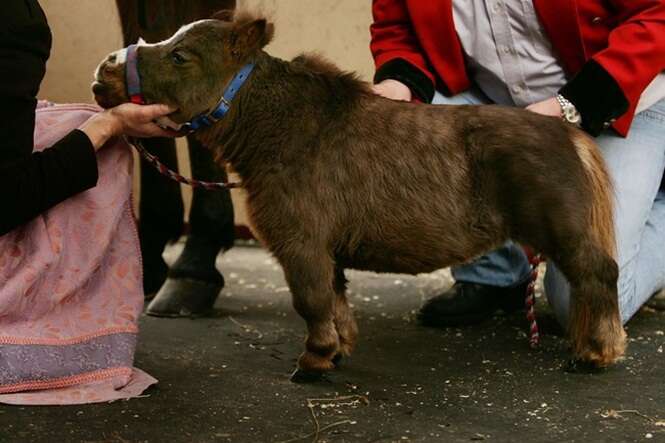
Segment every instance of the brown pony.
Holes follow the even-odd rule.
[[[302,380],[333,368],[338,357],[352,353],[359,332],[345,296],[345,268],[382,272],[421,273],[465,262],[512,239],[544,253],[562,270],[571,285],[572,301],[569,329],[574,357],[603,367],[617,361],[625,351],[625,337],[617,304],[617,279],[610,182],[594,142],[583,133],[559,120],[519,109],[497,106],[435,106],[392,101],[372,94],[369,85],[317,57],[302,55],[288,62],[271,56],[261,49],[271,40],[274,27],[263,18],[242,14],[230,20],[206,20],[187,25],[166,42],[138,47],[138,63],[145,99],[174,106],[172,120],[181,123],[214,109],[232,78],[249,61],[256,65],[223,119],[196,134],[215,153],[220,162],[229,164],[241,177],[247,193],[250,216],[257,233],[282,266],[293,297],[294,307],[307,323],[306,351],[300,356],[294,380]],[[97,78],[107,92],[99,101],[111,106],[128,100],[124,82],[124,66],[113,54],[98,67]]]

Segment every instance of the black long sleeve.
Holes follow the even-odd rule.
[[[51,147],[39,153],[32,153],[36,97],[43,76],[51,45],[51,34],[44,14],[36,0],[3,0],[0,10],[0,133],[4,135],[0,140],[0,200],[3,204],[0,210],[0,235],[3,235],[71,196],[95,186],[98,172],[94,148],[88,138],[82,131],[75,130]]]
[[[71,196],[95,186],[98,177],[95,151],[88,137],[82,131],[74,130],[50,148],[6,165],[0,165],[0,199],[7,211],[0,219],[0,235],[3,235]]]

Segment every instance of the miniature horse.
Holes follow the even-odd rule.
[[[345,294],[347,268],[384,272],[419,273],[465,262],[512,239],[545,253],[568,278],[572,295],[569,331],[574,357],[601,367],[614,363],[624,354],[626,341],[617,303],[617,276],[610,181],[596,146],[587,135],[558,119],[515,108],[496,106],[439,106],[392,101],[373,94],[369,85],[317,57],[302,55],[288,62],[271,56],[262,49],[272,38],[273,26],[263,18],[242,14],[229,21],[211,19],[188,24],[166,42],[132,48],[145,97],[150,103],[165,103],[177,110],[169,118],[178,123],[208,120],[195,135],[215,153],[220,163],[228,163],[240,176],[246,190],[249,213],[256,232],[282,266],[293,297],[294,307],[307,323],[308,336],[293,380],[307,380],[333,368],[339,356],[351,354],[359,333]],[[101,64],[96,80],[107,86],[106,104],[127,102],[124,58],[115,53]]]

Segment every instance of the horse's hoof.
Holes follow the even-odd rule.
[[[661,291],[652,296],[646,303],[647,306],[658,311],[665,311],[665,290],[661,290]]]
[[[599,366],[595,363],[578,359],[570,359],[564,366],[564,371],[568,373],[579,374],[597,374],[605,372],[608,368]]]
[[[312,383],[324,380],[326,379],[324,372],[317,371],[305,370],[298,368],[291,374],[290,381],[296,383]]]
[[[200,316],[210,312],[220,291],[224,286],[217,283],[212,283],[200,280],[185,278],[168,278],[155,297],[150,303],[146,310],[146,314],[153,316],[164,317],[185,317]]]

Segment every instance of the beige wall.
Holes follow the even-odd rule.
[[[369,49],[369,26],[371,17],[370,0],[239,0],[239,4],[255,10],[266,12],[276,23],[275,39],[268,47],[269,52],[279,57],[290,58],[304,51],[316,51],[328,57],[344,69],[358,71],[366,80],[372,76],[372,65]],[[92,100],[89,89],[94,69],[99,61],[110,52],[122,46],[122,38],[114,0],[40,0],[53,32],[53,48],[40,94],[41,97],[60,102],[72,101],[85,102]]]
[[[114,0],[41,0],[40,2],[45,12],[53,33],[53,46],[47,66],[47,72],[40,91],[40,97],[59,102],[92,102],[90,87],[94,70],[99,61],[110,52],[122,46],[122,36]]]
[[[290,58],[302,52],[315,51],[331,59],[343,69],[357,71],[365,79],[371,78],[373,68],[369,48],[370,0],[237,0],[240,6],[267,13],[276,25],[275,39],[266,49],[273,55],[284,58]],[[93,99],[89,90],[93,72],[98,62],[110,52],[122,46],[122,37],[114,0],[40,0],[41,4],[47,15],[53,34],[53,46],[45,78],[40,91],[40,98],[58,102],[89,102]],[[245,222],[241,193],[234,191],[239,223]],[[186,150],[180,141],[178,151],[180,163],[188,169]],[[186,206],[191,201],[191,189],[183,187]]]

